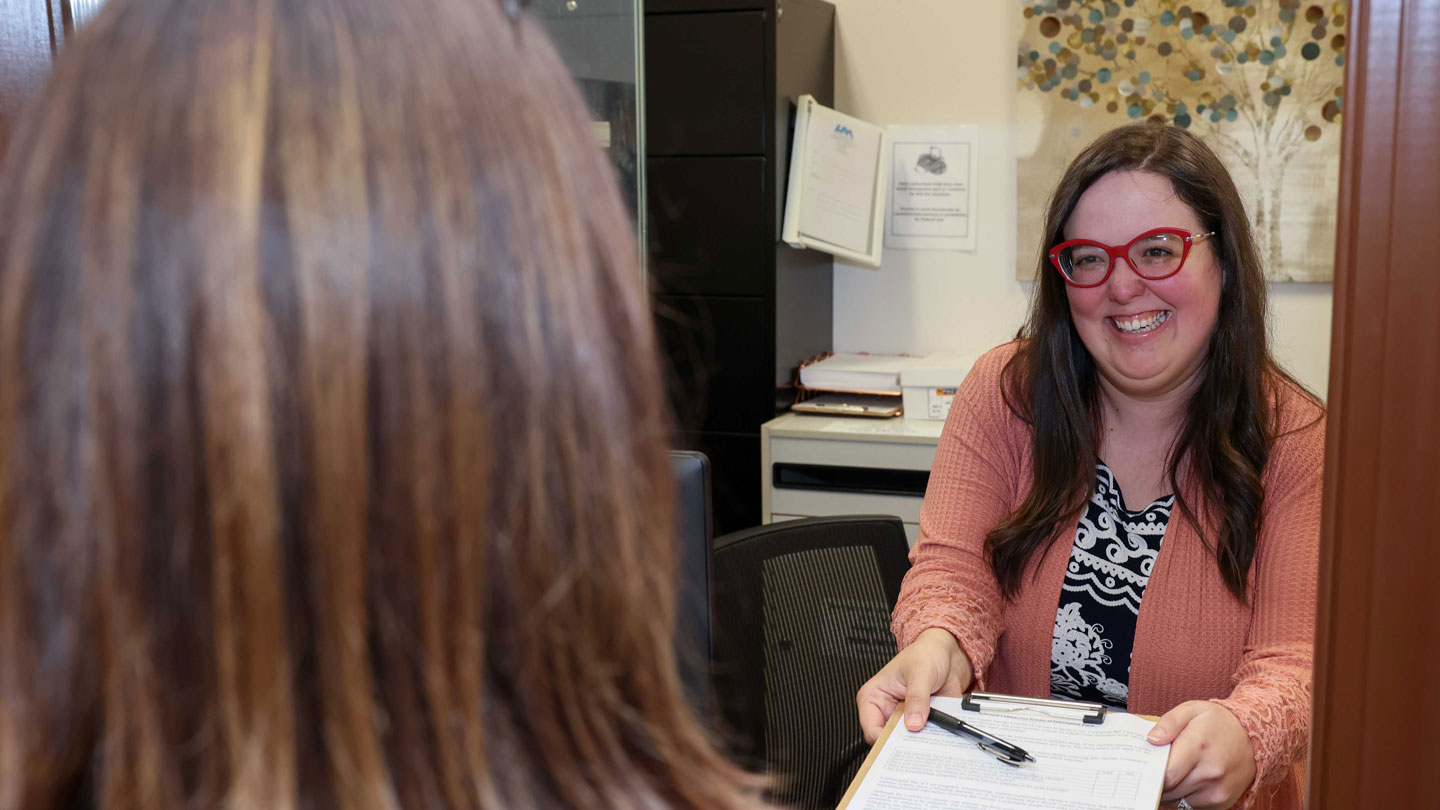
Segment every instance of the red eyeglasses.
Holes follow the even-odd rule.
[[[1192,245],[1214,236],[1216,231],[1195,235],[1184,229],[1163,227],[1144,232],[1125,245],[1108,246],[1091,240],[1078,239],[1064,241],[1049,251],[1049,259],[1069,285],[1084,288],[1099,286],[1107,280],[1117,260],[1124,258],[1140,277],[1150,280],[1162,280],[1174,275],[1182,268]]]

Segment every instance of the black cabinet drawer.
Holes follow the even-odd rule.
[[[674,294],[741,295],[765,296],[776,247],[776,235],[772,233],[771,218],[767,216],[766,159],[761,157],[725,158],[686,157],[682,158],[650,158],[647,164],[647,195],[649,244],[649,265],[655,292]]]
[[[758,12],[652,15],[645,17],[647,148],[648,155],[764,155],[766,147],[767,105],[765,42],[765,14]]]
[[[680,429],[689,431],[756,432],[761,424],[774,416],[774,368],[772,327],[767,327],[765,299],[658,295],[653,298],[656,315],[656,325],[663,352],[668,393]]]

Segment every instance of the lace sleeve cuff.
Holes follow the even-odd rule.
[[[973,688],[984,690],[987,669],[993,659],[998,635],[995,618],[991,617],[989,605],[962,587],[952,585],[934,584],[913,595],[904,595],[897,606],[891,628],[901,650],[908,645],[925,630],[933,627],[946,630],[954,636],[971,664],[974,677]]]
[[[1248,807],[1253,795],[1281,782],[1289,772],[1293,763],[1303,758],[1308,744],[1308,720],[1309,692],[1296,682],[1276,680],[1266,685],[1271,696],[1264,701],[1247,695],[1211,700],[1234,714],[1246,731],[1254,752],[1257,777],[1236,808]]]

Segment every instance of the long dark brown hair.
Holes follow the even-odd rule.
[[[685,703],[672,660],[673,592],[667,424],[630,224],[567,74],[536,24],[508,17],[498,0],[113,0],[63,53],[41,99],[14,132],[0,184],[0,808],[597,808],[754,807],[752,782],[718,757]]]
[[[1217,232],[1209,242],[1223,274],[1217,322],[1203,361],[1202,378],[1188,402],[1183,424],[1167,456],[1168,478],[1183,517],[1194,526],[1213,553],[1225,584],[1237,598],[1245,599],[1247,574],[1254,556],[1263,498],[1262,476],[1275,436],[1276,385],[1287,384],[1304,391],[1274,360],[1270,350],[1263,268],[1241,199],[1226,168],[1204,142],[1184,129],[1143,121],[1114,129],[1101,136],[1072,161],[1051,197],[1045,221],[1037,287],[1017,351],[1004,370],[1004,390],[1009,407],[1033,428],[1033,483],[1020,507],[987,535],[986,549],[1003,594],[1014,596],[1028,561],[1051,540],[1058,525],[1075,520],[1091,492],[1099,449],[1100,414],[1097,370],[1071,319],[1065,283],[1049,264],[1044,251],[1063,240],[1063,229],[1083,193],[1100,178],[1114,171],[1143,170],[1167,177],[1177,196],[1195,212],[1204,230]],[[1190,504],[1180,483],[1189,474],[1202,503]]]

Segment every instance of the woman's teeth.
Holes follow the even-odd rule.
[[[1160,311],[1148,316],[1137,316],[1130,318],[1111,318],[1120,331],[1132,334],[1146,331],[1156,327],[1168,320],[1170,311]]]

